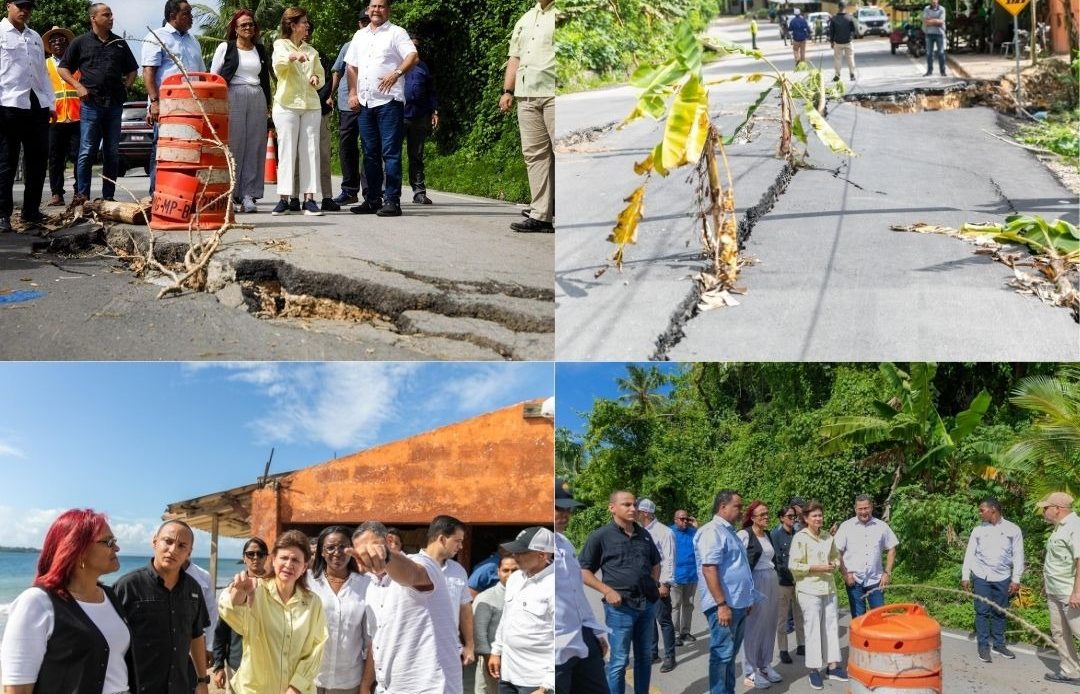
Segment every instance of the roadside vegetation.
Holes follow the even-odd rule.
[[[1034,510],[1033,503],[1050,490],[1063,490],[1080,497],[1080,366],[1026,363],[960,364],[696,363],[668,377],[656,369],[630,365],[618,383],[621,397],[595,399],[580,437],[563,428],[556,434],[556,475],[572,479],[576,497],[589,505],[574,515],[567,533],[578,547],[590,531],[608,520],[606,502],[610,491],[623,488],[656,501],[666,522],[675,508],[685,508],[702,519],[710,518],[713,495],[722,487],[738,489],[746,500],[763,499],[774,513],[791,496],[820,499],[826,507],[826,527],[851,517],[854,496],[870,493],[900,539],[894,584],[917,584],[926,588],[888,590],[888,602],[920,601],[943,626],[966,631],[974,628],[971,598],[928,589],[932,587],[958,589],[967,536],[978,522],[977,503],[988,495],[1000,499],[1006,517],[1023,528],[1027,561],[1022,590],[1011,607],[1036,627],[1048,632],[1048,615],[1041,591],[1043,547],[1051,529]],[[1010,639],[1030,641],[1033,637],[1010,622]]]
[[[1050,106],[1047,117],[1042,121],[1022,127],[1017,137],[1021,142],[1050,151],[1058,155],[1064,163],[1080,172],[1080,51],[1073,50],[1073,59],[1068,68],[1059,70],[1054,79],[1060,84],[1059,95]]]

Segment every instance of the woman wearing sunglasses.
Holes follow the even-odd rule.
[[[242,638],[223,619],[219,619],[216,626],[213,644],[213,680],[216,687],[225,690],[227,694],[233,693],[231,680],[239,668],[242,658]],[[251,537],[243,547],[243,559],[245,566],[245,573],[252,578],[264,578],[267,573],[267,559],[269,551],[265,541],[258,537]]]
[[[282,534],[275,542],[271,556],[272,577],[256,578],[244,572],[237,574],[220,599],[220,616],[244,639],[242,660],[233,682],[233,690],[239,694],[315,694],[315,678],[319,671],[327,633],[325,616],[321,600],[307,587],[306,566],[311,557],[308,539],[301,531],[291,530]]]
[[[366,607],[365,595],[371,579],[360,573],[354,558],[345,552],[351,545],[351,530],[341,526],[330,526],[322,531],[318,538],[309,579],[311,590],[321,598],[327,621],[328,638],[323,654],[321,670],[316,678],[317,694],[358,694],[361,683],[365,659]]]
[[[88,509],[72,509],[61,514],[47,530],[33,586],[22,593],[13,603],[0,650],[0,667],[5,694],[31,694],[35,692],[136,692],[137,688],[130,632],[115,594],[99,581],[100,576],[119,570],[118,545],[104,515]]]
[[[257,212],[256,201],[264,195],[264,161],[267,136],[267,119],[271,106],[270,75],[270,63],[263,45],[258,42],[259,28],[252,11],[247,9],[238,9],[227,27],[226,40],[217,47],[211,63],[211,71],[223,77],[229,83],[229,147],[235,160],[236,172],[234,199],[239,203],[239,212],[252,213]]]
[[[747,550],[747,556],[751,567],[755,591],[763,596],[746,618],[743,646],[743,668],[746,686],[761,689],[769,688],[771,684],[782,681],[782,677],[771,665],[775,641],[778,580],[774,564],[775,550],[768,533],[769,509],[761,500],[755,500],[748,507],[740,530],[737,535]]]

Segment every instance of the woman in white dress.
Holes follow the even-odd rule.
[[[782,676],[771,666],[775,642],[779,585],[774,563],[775,551],[768,533],[769,511],[764,502],[755,499],[748,508],[743,523],[743,529],[737,533],[747,550],[747,556],[751,567],[755,590],[763,596],[753,607],[746,619],[742,653],[744,685],[765,690],[773,683],[782,681]]]

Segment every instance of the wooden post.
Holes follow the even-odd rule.
[[[1037,64],[1037,55],[1038,51],[1037,38],[1036,0],[1031,0],[1029,7],[1031,18],[1030,45],[1032,65],[1034,68]]]
[[[219,529],[219,522],[220,514],[214,513],[212,517],[211,532],[210,561],[210,565],[209,570],[214,594],[216,595],[218,586],[217,582],[218,572],[218,551]]]

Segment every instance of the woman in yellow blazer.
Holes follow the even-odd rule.
[[[802,609],[806,644],[805,658],[811,689],[822,690],[824,678],[847,682],[846,670],[840,661],[837,593],[834,578],[841,564],[840,555],[831,534],[823,529],[823,508],[820,502],[811,499],[804,510],[807,526],[793,536],[789,557],[789,569],[795,578],[798,607]],[[827,662],[828,668],[822,671]]]
[[[245,573],[238,573],[219,600],[220,615],[243,639],[242,663],[232,682],[235,694],[316,694],[315,678],[320,669],[324,645],[327,639],[327,627],[321,600],[306,586],[306,567],[310,558],[309,540],[303,533],[294,530],[285,532],[274,545],[272,556],[273,577],[257,579]]]
[[[319,131],[321,123],[321,105],[317,90],[325,83],[325,74],[317,50],[308,43],[311,27],[306,10],[298,7],[289,7],[282,15],[279,38],[275,40],[271,62],[277,81],[272,110],[272,114],[278,139],[278,186],[279,202],[272,212],[273,215],[288,214],[290,197],[303,197],[302,209],[304,214],[318,216],[322,213],[315,201],[320,199],[326,191],[319,190]],[[299,190],[294,190],[294,167],[299,166]]]

